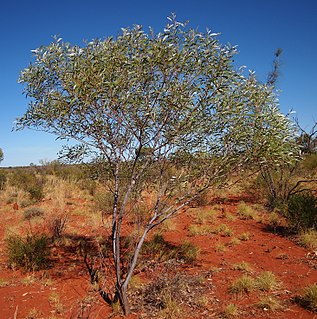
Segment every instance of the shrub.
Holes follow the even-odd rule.
[[[31,207],[33,208],[26,209],[23,214],[25,220],[29,220],[35,217],[39,217],[44,215],[44,210],[42,208],[36,207]]]
[[[228,319],[235,317],[239,315],[239,311],[237,306],[234,304],[228,304],[225,308],[222,314],[222,317]]]
[[[266,272],[262,272],[256,279],[256,283],[255,284],[257,289],[264,291],[269,291],[277,289],[280,285],[277,280],[275,275],[272,272],[268,271],[264,271]]]
[[[242,241],[246,241],[250,240],[251,235],[250,234],[249,232],[245,232],[243,233],[242,233],[238,236],[238,240],[239,239]]]
[[[317,249],[317,231],[312,229],[306,231],[301,233],[299,236],[299,244],[309,249],[313,250]]]
[[[308,192],[299,193],[291,196],[288,202],[287,217],[291,228],[298,232],[298,231],[302,230],[306,230],[310,228],[317,228],[317,199],[312,193],[307,191]]]
[[[247,205],[245,202],[240,202],[240,203],[237,207],[237,213],[240,218],[244,220],[256,219],[256,213],[254,212],[252,207]]]
[[[59,214],[52,216],[48,221],[48,228],[52,237],[55,238],[60,238],[64,232],[66,228],[68,219],[68,215],[66,214]]]
[[[299,303],[306,308],[311,310],[315,312],[317,312],[317,284],[315,283],[305,288],[302,296],[298,298]]]
[[[37,201],[41,200],[44,196],[44,189],[45,179],[43,176],[39,175],[32,171],[22,170],[17,170],[12,173],[9,177],[9,181],[10,185],[15,186],[29,193],[31,197],[31,199]]]
[[[0,172],[0,191],[4,189],[7,178],[5,173],[4,172]]]
[[[252,277],[247,275],[244,275],[234,281],[228,290],[232,293],[238,294],[239,293],[250,293],[255,287],[255,281]]]
[[[233,267],[234,270],[238,270],[247,272],[251,272],[252,270],[252,269],[248,263],[243,261],[244,262],[234,264]]]
[[[9,236],[6,240],[6,245],[8,256],[9,265],[12,267],[17,267],[22,268],[29,271],[33,271],[46,268],[48,264],[50,252],[48,244],[48,240],[47,236],[42,234],[36,235],[28,235],[24,238],[20,236],[16,235]]]
[[[198,257],[200,253],[200,249],[198,247],[191,243],[187,241],[186,240],[183,244],[177,247],[177,258],[189,264],[194,263]]]
[[[282,308],[282,305],[280,301],[276,298],[272,296],[262,296],[257,304],[257,306],[265,311],[274,311],[278,310]]]
[[[212,231],[211,227],[207,225],[189,225],[188,230],[189,232],[189,236],[203,235],[207,235],[211,233]]]

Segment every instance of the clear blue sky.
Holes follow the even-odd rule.
[[[5,159],[0,166],[28,165],[32,162],[36,164],[42,159],[52,160],[57,158],[57,153],[63,143],[56,141],[54,136],[44,133],[27,130],[12,133],[12,124],[17,117],[23,115],[27,107],[27,100],[22,94],[22,87],[17,82],[20,71],[32,61],[31,50],[50,43],[53,35],[59,35],[66,41],[75,44],[83,44],[83,40],[88,40],[119,34],[120,28],[139,23],[145,27],[152,26],[158,33],[167,22],[166,17],[174,11],[180,21],[189,20],[191,27],[198,27],[200,31],[205,31],[206,27],[221,33],[220,42],[237,45],[240,52],[236,60],[237,66],[246,65],[248,69],[255,70],[260,80],[265,82],[267,74],[271,69],[274,51],[278,48],[283,48],[282,65],[282,73],[277,87],[281,90],[280,99],[281,110],[285,113],[291,108],[295,110],[302,126],[308,129],[317,118],[317,0],[267,0],[263,1],[253,0],[198,0],[194,1],[184,0],[137,1],[71,0],[37,1],[12,0],[0,2],[0,33],[1,37],[0,64],[0,111],[0,146],[4,151]]]

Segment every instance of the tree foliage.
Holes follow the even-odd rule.
[[[112,247],[116,281],[115,286],[116,295],[111,301],[111,294],[100,288],[101,294],[107,302],[120,301],[126,313],[129,312],[126,291],[138,258],[141,247],[150,230],[178,212],[205,189],[216,183],[223,183],[230,173],[246,168],[257,169],[259,165],[276,165],[284,161],[291,162],[296,151],[290,121],[279,112],[277,99],[270,86],[258,83],[253,72],[245,76],[242,70],[236,70],[233,64],[236,47],[221,44],[216,34],[209,31],[201,33],[188,27],[171,17],[163,32],[156,34],[152,30],[145,32],[141,26],[123,29],[120,35],[90,42],[83,47],[75,46],[57,39],[49,45],[34,50],[34,62],[21,72],[20,80],[30,101],[27,111],[17,122],[17,129],[27,127],[52,133],[63,139],[77,140],[80,144],[63,150],[71,160],[86,156],[107,163],[108,185],[113,197],[112,222]],[[142,192],[149,187],[154,199],[140,218],[133,252],[126,265],[122,266],[122,228],[129,211],[129,203],[142,199]]]
[[[0,147],[0,163],[3,161],[4,157],[4,155],[2,150]]]

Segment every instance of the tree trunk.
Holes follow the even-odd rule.
[[[131,313],[130,306],[127,295],[127,291],[126,288],[122,287],[117,287],[117,293],[121,307],[124,313],[124,315],[127,315]]]

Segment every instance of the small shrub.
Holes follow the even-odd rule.
[[[287,217],[291,228],[298,232],[302,230],[306,230],[312,228],[317,228],[317,198],[310,192],[304,192],[291,196],[288,202]]]
[[[272,296],[262,296],[257,304],[257,306],[265,311],[276,311],[281,309],[282,307],[282,305],[280,301],[276,298]]]
[[[246,241],[250,240],[251,236],[249,232],[243,232],[245,233],[241,233],[238,237],[238,239],[240,239],[242,241]]]
[[[277,281],[276,277],[273,273],[269,271],[264,271],[266,272],[262,272],[256,279],[256,288],[263,291],[271,291],[276,289],[280,287],[280,283]]]
[[[38,207],[34,207],[27,209],[26,209],[23,213],[25,221],[26,220],[30,220],[35,217],[40,217],[44,215],[44,210],[42,208]]]
[[[55,238],[60,238],[63,234],[66,228],[68,219],[68,215],[66,214],[58,214],[55,216],[51,216],[48,221],[48,228],[52,237]]]
[[[281,225],[281,217],[279,213],[277,211],[279,210],[275,209],[274,210],[274,211],[269,214],[269,218],[268,223],[269,227],[273,229],[275,231],[277,227]]]
[[[177,248],[177,258],[184,261],[184,262],[189,264],[194,263],[197,259],[200,253],[200,249],[198,247],[191,243],[187,241],[184,242],[184,243]]]
[[[215,251],[218,252],[225,252],[227,249],[225,244],[221,243],[217,243],[215,246]]]
[[[211,227],[207,225],[191,225],[188,227],[189,235],[189,236],[206,235],[210,234],[212,231]]]
[[[248,263],[243,261],[244,262],[234,264],[233,267],[234,270],[238,270],[247,272],[251,272],[252,270],[252,269]]]
[[[44,235],[28,235],[24,238],[18,235],[9,236],[6,240],[7,252],[8,253],[9,265],[12,267],[17,267],[22,268],[26,270],[31,271],[42,269],[48,267],[49,255],[50,253],[48,243],[48,238]]]
[[[233,237],[228,244],[228,246],[235,246],[239,244],[240,244],[240,240],[236,237]]]
[[[229,291],[232,293],[238,294],[241,293],[250,293],[255,287],[255,281],[252,277],[247,275],[244,275],[234,281],[234,283],[230,286]]]
[[[317,312],[317,284],[315,283],[305,288],[302,296],[298,298],[298,301],[302,306],[315,312]]]
[[[317,231],[312,229],[300,233],[302,234],[299,235],[299,244],[309,249],[313,250],[317,249]]]
[[[240,202],[240,203],[237,207],[237,213],[240,218],[240,219],[247,220],[255,219],[256,218],[256,214],[253,210],[253,208],[249,206],[244,202]]]
[[[225,224],[221,224],[216,228],[215,228],[212,232],[216,234],[220,234],[222,236],[227,237],[231,237],[233,235],[233,231]]]
[[[204,224],[208,222],[213,223],[215,221],[215,217],[216,213],[214,210],[210,210],[208,211],[203,211],[198,213],[195,218],[195,222],[199,224]]]
[[[239,315],[239,311],[237,306],[234,304],[228,304],[225,308],[222,314],[222,316],[223,318],[228,319],[235,317]]]

